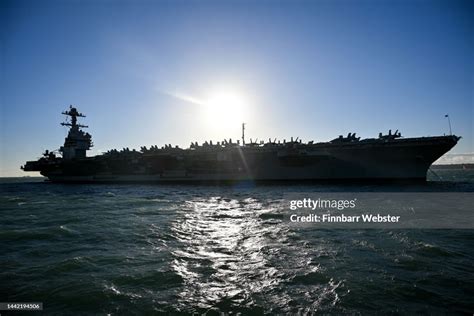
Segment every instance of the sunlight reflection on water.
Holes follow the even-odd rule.
[[[217,302],[227,299],[240,304],[254,293],[263,291],[265,287],[273,285],[279,282],[276,269],[268,265],[268,261],[261,249],[266,245],[265,236],[269,228],[263,227],[260,219],[256,216],[256,212],[262,212],[261,204],[252,198],[241,201],[212,197],[206,200],[198,199],[185,203],[181,214],[182,218],[177,219],[172,225],[172,230],[183,245],[181,251],[173,251],[174,261],[173,268],[185,281],[187,285],[179,295],[184,305],[188,304],[191,298],[197,306],[204,308],[211,308]]]
[[[311,265],[311,253],[304,249],[304,244],[297,240],[288,240],[294,235],[288,226],[279,219],[280,225],[276,225],[273,217],[266,218],[259,215],[270,213],[278,213],[279,204],[271,205],[265,209],[257,199],[245,199],[241,200],[212,197],[207,199],[195,199],[185,203],[179,215],[172,224],[171,228],[181,246],[172,251],[173,259],[172,269],[183,278],[185,283],[178,295],[182,308],[191,304],[207,310],[220,304],[253,307],[263,302],[269,305],[285,309],[287,304],[292,302],[291,295],[279,284],[291,281],[300,270],[308,270],[302,273],[321,273],[320,266]],[[329,299],[334,305],[337,301],[336,289],[343,283],[323,276],[318,282],[323,283],[311,291],[299,287],[300,280],[295,281],[294,287],[313,308]],[[299,243],[302,248],[298,249]]]

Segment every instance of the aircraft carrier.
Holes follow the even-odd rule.
[[[245,125],[242,123],[242,139],[235,142],[231,139],[218,142],[192,143],[186,149],[171,145],[144,147],[139,150],[125,148],[121,150],[111,150],[100,155],[87,157],[86,153],[93,145],[91,135],[82,130],[88,126],[78,124],[77,119],[85,116],[71,105],[68,110],[61,113],[68,117],[67,121],[61,124],[70,128],[64,143],[57,151],[45,151],[42,157],[35,161],[29,161],[21,168],[25,171],[38,171],[52,182],[106,182],[110,183],[133,182],[198,182],[233,183],[243,181],[373,181],[382,180],[386,181],[405,180],[425,181],[428,169],[431,164],[456,145],[461,137],[453,135],[429,137],[403,138],[398,131],[384,135],[380,133],[377,138],[361,139],[354,133],[349,133],[346,137],[340,136],[328,142],[304,142],[298,138],[280,141],[270,139],[266,142],[245,141]]]

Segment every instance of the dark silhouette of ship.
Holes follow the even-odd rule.
[[[242,140],[234,142],[230,139],[219,142],[192,143],[187,149],[166,145],[160,148],[153,146],[149,148],[141,147],[140,151],[133,149],[111,150],[101,155],[87,157],[85,152],[93,146],[90,134],[83,131],[87,126],[77,124],[77,117],[86,117],[74,107],[70,106],[69,110],[61,113],[71,118],[68,122],[61,124],[70,128],[64,143],[57,153],[46,150],[42,158],[35,161],[29,161],[21,168],[25,171],[38,171],[50,180],[56,182],[205,182],[272,181],[337,180],[357,181],[362,180],[426,180],[427,171],[431,164],[456,145],[461,137],[453,135],[430,137],[402,138],[398,130],[385,135],[379,134],[378,138],[361,139],[351,132],[345,137],[341,136],[328,142],[314,143],[313,141],[303,142],[298,138],[282,142],[271,139],[267,142],[245,141],[244,126],[242,123]]]

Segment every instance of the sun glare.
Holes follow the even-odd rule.
[[[229,125],[237,127],[245,120],[245,113],[246,101],[241,94],[231,91],[218,91],[209,96],[204,103],[206,124],[217,127],[230,127]]]

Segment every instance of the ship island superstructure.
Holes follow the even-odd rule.
[[[328,142],[304,142],[298,138],[280,141],[270,139],[266,142],[254,140],[245,141],[245,125],[242,123],[242,139],[235,142],[230,139],[217,142],[207,141],[201,144],[194,142],[186,149],[168,144],[159,148],[155,145],[148,148],[143,146],[138,150],[126,148],[119,150],[114,149],[100,155],[87,157],[86,153],[93,145],[91,135],[83,131],[87,126],[78,124],[77,117],[86,117],[71,105],[68,110],[61,113],[71,118],[61,125],[70,127],[64,143],[57,152],[46,150],[42,157],[35,161],[29,161],[21,168],[25,171],[38,171],[52,182],[215,182],[219,183],[245,181],[321,181],[330,180],[347,181],[370,180],[418,180],[425,181],[428,169],[432,163],[456,145],[460,137],[453,135],[427,137],[403,138],[398,130],[384,135],[380,133],[378,138],[361,139],[354,133],[349,133],[346,137],[340,136]]]

